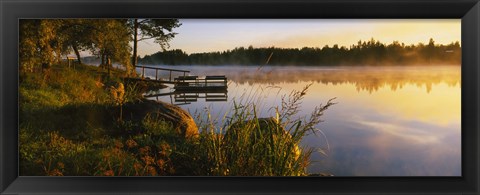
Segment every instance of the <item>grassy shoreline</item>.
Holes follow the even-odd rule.
[[[175,124],[153,115],[147,114],[142,120],[134,121],[123,120],[122,113],[126,112],[124,105],[145,101],[141,95],[149,86],[127,82],[120,78],[125,73],[120,70],[113,70],[109,75],[99,67],[80,65],[73,69],[57,65],[41,72],[21,74],[20,82],[20,123],[19,127],[20,155],[20,175],[81,176],[165,176],[180,175],[203,176],[211,175],[220,176],[308,176],[306,170],[312,150],[308,148],[299,148],[298,144],[306,133],[313,130],[313,126],[317,123],[325,110],[334,103],[330,102],[316,109],[311,121],[300,121],[290,120],[291,115],[286,114],[298,111],[298,103],[308,87],[303,90],[293,94],[293,98],[278,110],[278,114],[268,123],[256,116],[255,105],[235,105],[233,117],[225,121],[226,134],[216,133],[212,124],[198,122],[200,135],[192,137],[180,136],[176,131]]]

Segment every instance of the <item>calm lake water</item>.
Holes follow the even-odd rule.
[[[180,106],[195,116],[208,110],[214,117],[221,118],[229,113],[234,101],[243,103],[252,102],[258,105],[261,117],[274,116],[271,108],[280,105],[282,95],[287,95],[294,90],[300,90],[308,84],[313,83],[303,101],[299,117],[309,116],[315,106],[326,103],[332,97],[338,103],[326,111],[322,122],[317,126],[324,134],[310,135],[303,140],[303,145],[326,150],[327,156],[317,152],[312,155],[313,164],[307,169],[309,173],[327,172],[337,176],[461,176],[461,66],[442,66],[377,67],[309,67],[245,66],[160,66],[165,68],[189,70],[191,75],[226,75],[229,80],[226,101],[208,101],[202,98]],[[177,104],[185,104],[169,95],[150,98]],[[167,93],[173,91],[172,87],[158,91],[157,93]],[[155,71],[146,71],[146,75],[155,77]]]

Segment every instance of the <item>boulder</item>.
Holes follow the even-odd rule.
[[[199,134],[197,125],[189,113],[178,106],[158,101],[150,100],[144,100],[140,102],[130,103],[130,102],[125,104],[123,110],[124,120],[128,120],[141,121],[148,115],[171,123],[174,127],[178,134],[183,137],[190,137],[195,136]]]

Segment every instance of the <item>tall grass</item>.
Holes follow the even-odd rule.
[[[308,175],[306,169],[310,162],[310,157],[314,148],[299,147],[301,140],[309,133],[314,133],[318,131],[315,127],[318,123],[322,122],[321,118],[326,110],[331,106],[335,104],[331,98],[325,105],[320,105],[315,108],[308,119],[295,118],[299,111],[302,99],[306,95],[308,88],[312,85],[308,85],[300,91],[294,91],[287,96],[282,96],[282,102],[280,107],[274,107],[275,111],[275,117],[267,118],[259,118],[257,114],[258,110],[255,104],[250,101],[246,104],[240,104],[234,103],[233,113],[231,117],[225,118],[222,120],[224,124],[220,132],[213,130],[215,127],[211,120],[209,124],[203,126],[201,139],[202,147],[206,152],[207,160],[211,166],[209,174],[214,175],[255,176],[301,176]]]

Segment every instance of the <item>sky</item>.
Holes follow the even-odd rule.
[[[231,50],[237,47],[267,47],[292,48],[332,46],[336,44],[348,47],[356,43],[360,40],[367,41],[373,38],[387,44],[397,41],[408,44],[428,43],[429,39],[433,38],[436,44],[447,44],[461,40],[461,19],[456,19],[180,19],[181,26],[173,30],[177,35],[170,42],[170,49],[181,49],[189,54],[194,53]],[[152,41],[152,40],[139,42],[138,52],[141,57],[160,51],[160,46]]]

